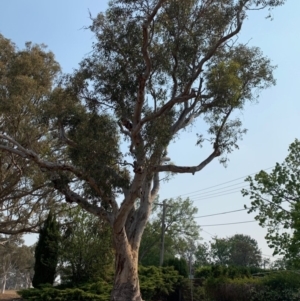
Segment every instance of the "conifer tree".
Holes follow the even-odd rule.
[[[54,215],[50,211],[48,216],[43,226],[40,230],[39,238],[37,244],[35,251],[35,257],[34,274],[32,283],[35,288],[39,287],[42,284],[48,283],[52,285],[54,282],[56,274],[56,268],[58,263],[59,249],[59,241],[60,237],[59,226]]]

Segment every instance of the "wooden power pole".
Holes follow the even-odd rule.
[[[160,257],[160,261],[159,266],[161,266],[163,265],[164,257],[164,251],[165,235],[165,224],[166,208],[166,200],[164,200],[162,205],[163,207],[162,221],[161,232],[161,242]]]

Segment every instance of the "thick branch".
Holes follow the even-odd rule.
[[[132,135],[137,135],[141,129],[144,124],[153,120],[159,117],[164,113],[171,110],[174,105],[176,104],[185,102],[192,98],[196,97],[196,93],[197,92],[193,91],[192,92],[186,95],[183,95],[183,94],[169,101],[157,111],[150,115],[142,119],[136,126],[133,131]]]
[[[116,233],[120,233],[125,225],[128,215],[131,210],[132,209],[137,198],[140,197],[140,188],[142,187],[142,183],[144,179],[144,174],[140,174],[136,173],[131,186],[128,193],[120,207],[118,214],[114,221],[114,230]]]
[[[78,194],[72,191],[67,187],[60,189],[60,192],[63,193],[70,202],[75,202],[82,208],[88,212],[96,216],[104,218],[112,225],[113,219],[112,215],[103,208],[95,205],[90,204],[86,199],[82,197]]]
[[[0,150],[2,149],[9,152],[14,153],[22,157],[30,160],[37,164],[40,168],[44,170],[55,171],[67,171],[71,172],[79,178],[87,181],[89,184],[98,194],[103,200],[109,203],[114,202],[114,206],[118,206],[114,198],[106,196],[106,195],[98,186],[96,182],[93,178],[86,175],[81,171],[73,166],[66,164],[56,163],[44,160],[41,159],[36,153],[31,150],[28,150],[23,147],[12,138],[8,135],[0,134],[0,138],[4,139],[14,144],[17,148],[8,147],[0,144]]]
[[[166,165],[162,165],[153,167],[153,171],[156,172],[165,172],[184,173],[191,173],[193,174],[201,170],[215,158],[219,156],[220,156],[220,151],[217,149],[215,149],[211,155],[210,155],[203,161],[198,165],[196,166],[186,166]]]

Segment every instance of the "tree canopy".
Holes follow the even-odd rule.
[[[164,231],[165,231],[164,248],[164,258],[165,260],[173,258],[177,255],[184,256],[186,257],[188,253],[195,244],[196,241],[200,239],[200,228],[195,221],[194,216],[198,210],[187,197],[187,199],[178,198],[174,199],[166,200],[166,209]],[[155,204],[152,215],[149,220],[144,232],[140,248],[139,261],[143,266],[152,265],[158,265],[160,260],[162,224],[163,204],[158,201],[155,201],[161,205]]]
[[[111,229],[101,220],[94,216],[87,213],[79,208],[72,208],[69,212],[64,229],[61,234],[62,237],[60,242],[59,263],[58,271],[62,283],[70,283],[73,285],[77,285],[90,282],[95,282],[101,278],[105,278],[106,274],[113,273],[113,254],[111,234]]]
[[[262,264],[262,256],[261,251],[256,240],[251,237],[247,235],[241,234],[236,234],[229,237],[223,238],[213,237],[212,241],[203,243],[198,243],[195,249],[194,255],[195,259],[195,267],[203,267],[213,265],[244,267],[260,267]]]
[[[79,68],[70,75],[59,76],[59,66],[51,52],[47,52],[42,46],[27,43],[25,50],[19,50],[8,40],[2,37],[0,80],[1,105],[0,150],[7,163],[0,167],[14,175],[17,184],[25,188],[10,206],[11,199],[3,201],[14,209],[27,200],[21,211],[30,222],[29,213],[37,212],[36,207],[43,203],[35,191],[47,192],[47,199],[57,201],[62,195],[67,203],[75,203],[85,210],[107,221],[111,225],[116,255],[116,268],[112,300],[141,300],[138,278],[138,254],[142,235],[160,187],[160,173],[167,172],[196,174],[217,157],[225,164],[228,154],[238,147],[238,142],[246,132],[237,114],[250,102],[256,101],[260,91],[276,83],[272,74],[274,67],[258,48],[240,44],[236,40],[249,11],[264,8],[271,9],[284,3],[284,0],[118,0],[111,0],[107,11],[92,18],[91,29],[96,39],[91,53],[82,60]],[[206,143],[211,146],[211,154],[195,158],[195,166],[182,166],[171,163],[168,153],[168,145],[183,134],[192,124],[196,125],[199,119],[206,125],[197,129],[196,143],[199,147]],[[32,197],[24,199],[22,193]]]
[[[47,156],[54,151],[46,138],[49,134],[49,129],[43,121],[43,114],[42,109],[52,91],[54,81],[60,70],[59,64],[55,61],[53,53],[46,51],[45,46],[26,43],[25,49],[20,50],[9,40],[0,35],[0,107],[1,115],[0,128],[1,134],[9,135],[25,148],[31,149]],[[2,140],[2,149],[0,156],[0,233],[7,234],[15,234],[33,231],[37,232],[45,218],[44,207],[50,208],[54,197],[54,191],[47,184],[45,176],[36,165],[30,164],[17,152],[8,152],[9,142]]]
[[[278,254],[285,255],[286,259],[291,261],[296,265],[300,264],[299,259],[300,249],[299,245],[300,239],[300,179],[300,141],[297,138],[289,147],[289,154],[281,165],[278,162],[270,173],[261,171],[253,177],[249,177],[245,180],[250,183],[249,189],[242,190],[243,196],[249,196],[251,200],[251,205],[248,212],[256,212],[256,218],[260,225],[267,228],[267,232],[266,239],[270,247],[274,249],[273,255]]]

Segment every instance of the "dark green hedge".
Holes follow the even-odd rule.
[[[55,287],[43,285],[40,289],[30,289],[22,290],[18,292],[23,298],[29,301],[98,301],[108,301],[110,298],[110,294],[112,287],[112,282],[101,280],[96,283],[83,285],[76,287],[72,287],[72,283],[70,283]],[[144,300],[148,301],[157,300],[169,300],[170,294],[174,292],[183,278],[173,267],[157,267],[151,266],[149,267],[140,267],[139,270],[141,292]]]

